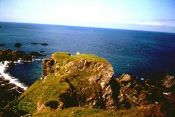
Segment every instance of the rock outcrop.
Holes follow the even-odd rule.
[[[16,99],[19,95],[20,97],[20,95],[24,90],[22,88],[18,87],[14,84],[12,84],[7,80],[0,76],[0,110],[5,107],[8,103],[14,100],[15,97]]]
[[[68,53],[57,52],[52,55],[51,58],[45,59],[43,62],[43,73],[42,78],[35,83],[26,91],[22,94],[19,100],[18,107],[19,111],[35,112],[39,112],[45,110],[49,108],[54,109],[60,109],[70,107],[90,107],[107,109],[110,108],[116,108],[116,103],[114,99],[111,84],[112,76],[114,73],[113,69],[110,63],[105,60],[105,59],[98,57],[94,55],[86,54],[75,55],[71,55]]]
[[[155,105],[156,116],[171,116],[175,115],[175,107],[173,106],[175,103],[175,80],[174,76],[167,75],[162,81],[157,83],[152,81],[153,82],[151,82],[147,80],[143,81],[135,78],[130,75],[126,74],[122,74],[119,78],[116,79],[117,82],[120,86],[120,92],[118,98],[118,105],[120,109],[124,108],[126,108],[124,109],[138,106]]]
[[[20,43],[15,43],[14,46],[17,48],[19,48],[23,45]]]
[[[7,44],[0,43],[0,47],[5,46]]]
[[[89,54],[85,54],[71,55],[70,53],[60,52],[55,52],[50,58],[43,60],[43,73],[41,79],[38,80],[21,95],[17,101],[13,103],[10,107],[13,111],[18,112],[18,116],[28,113],[37,113],[50,112],[51,109],[53,112],[57,112],[63,109],[69,111],[69,108],[94,108],[111,110],[116,109],[135,109],[139,108],[138,111],[139,112],[143,111],[142,116],[158,116],[162,117],[175,115],[175,110],[174,106],[175,102],[175,80],[174,76],[167,75],[161,82],[150,82],[149,80],[137,79],[135,77],[128,74],[124,74],[117,78],[115,77],[113,69],[110,63],[106,60],[97,56]],[[132,113],[129,111],[127,112],[130,114]]]
[[[162,85],[165,90],[170,92],[175,91],[175,77],[170,75],[166,75],[164,79],[162,81]]]
[[[131,106],[136,106],[147,105],[151,103],[151,100],[149,100],[151,96],[152,93],[150,89],[146,89],[148,88],[142,85],[144,84],[139,83],[139,81],[138,81],[133,77],[132,76],[127,74],[125,74],[121,75],[118,79],[116,79],[117,81],[120,86],[120,93],[118,97],[120,108],[131,108]]]
[[[48,44],[46,43],[41,43],[42,46],[48,46]]]
[[[0,50],[0,62],[3,61],[15,61],[22,60],[20,61],[25,62],[32,61],[32,58],[42,56],[46,56],[38,52],[32,52],[29,54],[27,54],[27,53],[23,51],[19,51],[7,49],[8,50]]]
[[[24,61],[31,61],[32,60],[32,56],[31,56],[27,54],[23,51],[18,51],[7,49],[9,50],[0,50],[0,61],[16,61],[20,59]]]
[[[45,59],[43,62],[42,67],[42,79],[43,79],[49,75],[49,73],[53,73],[54,71],[53,64],[54,66],[54,60],[50,58],[49,59]]]

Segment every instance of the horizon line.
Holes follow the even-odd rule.
[[[135,31],[137,31],[149,32],[162,33],[175,34],[175,32],[163,31],[148,30],[142,29],[134,29],[120,28],[110,27],[96,26],[87,26],[83,25],[85,26],[81,25],[76,25],[62,24],[47,23],[30,22],[25,22],[11,21],[1,21],[0,19],[0,22],[5,23],[12,23],[27,24],[35,24],[44,25],[59,26],[74,27],[89,28],[105,29],[122,30]],[[140,24],[127,24],[129,25],[134,25],[139,26]],[[120,25],[124,25],[124,24],[117,24]],[[145,26],[149,26],[151,25],[147,25]],[[126,23],[125,26],[126,25],[127,25]]]

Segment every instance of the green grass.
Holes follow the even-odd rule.
[[[56,52],[52,54],[51,57],[54,61],[59,63],[60,65],[64,65],[64,61],[65,62],[71,61],[69,60],[70,56],[70,53],[66,52]]]
[[[92,54],[81,54],[79,55],[74,55],[70,57],[73,59],[86,59],[93,62],[107,62],[108,63],[106,59],[102,58]]]
[[[65,61],[67,63],[71,61],[76,60],[84,59],[88,60],[92,62],[103,62],[110,63],[105,59],[92,54],[86,54],[72,55],[70,57],[70,53],[66,52],[55,52],[57,53],[53,53],[51,57],[51,58],[59,63],[61,63],[61,65],[63,65],[63,61]]]
[[[151,116],[151,111],[150,107],[141,107],[135,108],[128,110],[106,110],[90,108],[76,107],[72,107],[74,108],[69,108],[61,110],[51,111],[47,111],[39,113],[35,113],[34,112],[33,117],[140,117]],[[153,113],[155,114],[154,111]]]
[[[68,90],[73,90],[70,88],[72,84],[73,85],[76,91],[78,100],[78,103],[83,105],[88,98],[92,95],[100,95],[101,89],[101,87],[97,84],[90,83],[88,82],[88,78],[92,76],[92,77],[97,75],[99,71],[97,72],[87,70],[80,71],[77,69],[72,69],[73,66],[68,67],[66,68],[73,72],[67,73],[65,70],[65,65],[72,61],[73,62],[77,65],[75,68],[79,65],[81,59],[86,60],[91,63],[98,63],[110,65],[106,60],[95,55],[88,54],[72,55],[66,52],[57,52],[51,55],[51,57],[55,62],[53,66],[50,66],[54,69],[54,73],[50,73],[42,80],[38,80],[21,95],[18,101],[19,101],[17,107],[19,111],[25,111],[23,112],[33,113],[38,111],[38,108],[42,107],[41,110],[42,111],[49,109],[49,108],[41,106],[44,105],[50,101],[56,101],[60,104],[59,105],[58,109],[62,108],[64,102],[61,98],[61,96],[66,95]],[[58,70],[56,70],[56,66],[60,66]],[[67,101],[71,102],[71,99]],[[68,79],[69,83],[67,81]]]
[[[39,80],[30,87],[27,91],[23,93],[19,99],[20,101],[18,105],[18,109],[21,111],[26,111],[30,113],[36,111],[38,105],[36,104],[40,103],[40,105],[44,104],[49,101],[54,100],[58,101],[60,105],[61,106],[62,106],[62,102],[59,100],[58,95],[64,93],[69,87],[69,85],[67,83],[63,82],[62,83],[58,80],[60,79],[55,78],[53,74],[49,74],[45,80],[44,78],[44,81]]]

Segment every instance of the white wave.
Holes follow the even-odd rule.
[[[171,92],[163,92],[164,95],[171,95],[173,93]]]
[[[16,64],[18,63],[19,64],[23,63],[22,62],[22,60],[20,59],[16,61],[13,62]]]
[[[16,64],[17,64],[30,63],[34,61],[35,60],[29,61],[24,61],[20,58],[19,60],[13,62]]]
[[[14,84],[19,87],[25,90],[27,89],[27,86],[19,81],[18,79],[14,77],[7,73],[6,72],[6,71],[8,67],[10,62],[8,61],[3,61],[5,62],[0,62],[0,75],[6,79],[9,80],[10,83]]]
[[[144,81],[145,79],[144,78],[140,78],[140,80]]]
[[[33,59],[36,61],[41,61],[43,59]]]

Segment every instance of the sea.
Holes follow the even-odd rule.
[[[109,61],[112,65],[116,75],[120,75],[124,73],[131,74],[138,78],[150,79],[155,80],[162,78],[166,74],[170,74],[175,75],[175,33],[166,33],[158,32],[140,31],[130,30],[112,29],[98,28],[84,27],[68,26],[56,25],[36,24],[18,23],[14,23],[0,22],[0,44],[5,44],[5,46],[0,46],[0,50],[11,49],[15,50],[15,49],[24,51],[28,53],[34,51],[38,52],[43,51],[47,55],[46,58],[50,56],[54,52],[58,51],[69,52],[72,54],[77,54],[75,52],[96,54],[97,55],[103,57]],[[42,71],[42,61],[43,57],[30,63],[18,63],[13,67],[7,70],[4,66],[4,64],[0,64],[0,76],[5,77],[11,78],[18,82],[24,84],[21,86],[29,86],[41,77]],[[47,43],[48,46],[36,45],[30,43]],[[16,43],[20,43],[22,44],[21,48],[15,48],[14,45]]]

